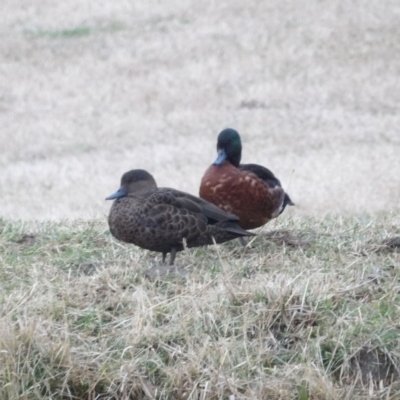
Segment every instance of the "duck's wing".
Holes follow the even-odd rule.
[[[272,171],[265,167],[255,164],[240,164],[239,169],[244,171],[248,171],[253,173],[259,178],[268,184],[269,187],[273,188],[278,187],[282,187],[279,179],[274,175]],[[284,201],[281,210],[279,214],[281,214],[287,205],[291,206],[295,205],[286,192],[285,191]]]
[[[227,212],[223,210],[217,206],[205,200],[184,192],[175,189],[165,188],[160,188],[157,190],[161,193],[165,193],[174,198],[176,202],[176,206],[182,207],[194,212],[200,213],[207,217],[209,223],[211,224],[219,222],[228,221],[234,222],[239,221],[239,217],[233,214]]]
[[[272,188],[277,187],[281,187],[281,183],[278,178],[274,175],[272,171],[265,167],[255,164],[240,164],[239,167],[240,170],[252,172],[253,173],[259,178],[265,182]]]
[[[246,231],[239,227],[236,223],[238,218],[234,215],[235,221],[225,216],[232,216],[216,207],[216,216],[214,213],[214,207],[205,210],[202,201],[196,201],[197,198],[186,193],[167,188],[159,188],[144,199],[142,204],[143,226],[149,230],[155,241],[160,242],[159,248],[161,248],[161,242],[176,245],[182,242],[182,239],[185,238],[189,247],[213,244],[213,236],[218,244],[242,236],[252,236],[253,234]],[[207,214],[211,214],[217,218],[225,218],[224,220],[211,223]]]
[[[178,202],[182,203],[182,208],[194,212],[200,208],[201,216],[207,218],[207,232],[196,239],[197,240],[188,243],[189,247],[202,244],[213,244],[213,239],[218,243],[222,243],[239,237],[256,235],[245,230],[238,225],[239,217],[233,214],[226,212],[217,206],[205,200],[181,191],[165,188],[166,192],[175,197]]]
[[[207,223],[207,218],[202,214],[199,206],[194,203],[183,203],[172,191],[158,189],[147,196],[142,202],[141,208],[142,218],[142,225],[150,231],[152,236],[156,237],[158,241],[174,245],[181,243],[183,238],[190,240],[206,232]]]

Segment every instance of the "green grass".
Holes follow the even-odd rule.
[[[57,29],[53,30],[39,29],[32,30],[32,29],[25,31],[25,34],[30,37],[37,38],[62,39],[72,39],[77,38],[86,37],[92,34],[102,33],[107,32],[116,32],[125,29],[125,26],[121,23],[116,21],[108,24],[104,26],[97,26],[91,27],[83,25],[64,29]]]
[[[374,218],[367,216],[344,219],[339,217],[282,219],[272,223],[245,249],[234,241],[221,246],[187,250],[178,254],[176,262],[187,274],[158,279],[148,273],[154,265],[160,263],[160,256],[113,240],[104,221],[26,223],[0,220],[0,399],[84,399],[91,398],[114,399],[366,399],[395,399],[400,387],[397,367],[400,350],[400,257],[398,247],[383,244],[385,239],[400,235],[400,216],[387,215]]]

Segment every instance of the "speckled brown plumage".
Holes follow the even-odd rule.
[[[143,170],[132,170],[123,175],[120,189],[106,199],[116,199],[111,208],[108,220],[111,233],[118,239],[125,242],[132,243],[142,248],[163,253],[163,263],[167,253],[171,253],[171,266],[174,262],[176,252],[184,250],[183,239],[186,240],[187,247],[194,247],[212,244],[214,238],[217,244],[240,237],[253,235],[237,225],[238,217],[227,213],[209,202],[186,193],[167,188],[158,188],[154,179],[149,173]]]
[[[295,205],[282,188],[280,182],[269,169],[256,164],[240,164],[241,154],[241,142],[239,134],[232,129],[226,129],[219,134],[217,146],[218,156],[216,160],[206,171],[202,179],[200,187],[200,197],[214,204],[228,212],[235,214],[240,218],[239,224],[244,229],[253,229],[263,225],[280,214],[287,205]]]

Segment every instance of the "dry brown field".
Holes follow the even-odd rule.
[[[63,2],[24,0],[18,2],[2,1],[0,5],[0,120],[1,216],[14,219],[103,218],[110,206],[103,198],[117,188],[122,172],[134,168],[143,168],[154,174],[160,186],[174,187],[196,194],[202,174],[215,157],[216,136],[224,127],[233,127],[241,133],[244,148],[242,161],[259,163],[269,167],[277,174],[298,206],[289,211],[294,215],[372,213],[399,209],[400,183],[400,4],[396,1],[233,1],[227,2],[185,1],[89,1],[70,0]]]

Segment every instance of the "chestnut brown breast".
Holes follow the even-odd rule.
[[[225,161],[220,165],[211,165],[205,173],[202,179],[200,187],[200,197],[239,217],[239,225],[244,229],[253,229],[261,226],[265,224],[270,220],[278,216],[285,196],[284,190],[280,187],[270,188],[268,184],[259,178],[252,172],[240,170],[232,165],[229,161]]]

